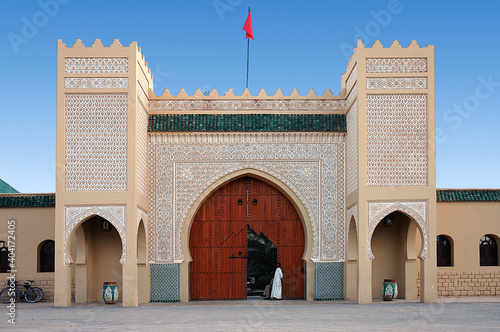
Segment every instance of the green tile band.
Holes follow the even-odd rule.
[[[346,117],[342,114],[164,114],[162,115],[150,115],[148,132],[346,132]]]
[[[437,202],[496,202],[500,201],[500,190],[490,189],[492,190],[437,190]]]
[[[55,207],[55,194],[40,194],[38,195],[0,195],[0,208],[6,208],[29,207]]]

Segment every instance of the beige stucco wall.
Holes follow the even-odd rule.
[[[44,207],[42,208],[0,208],[0,240],[6,241],[8,236],[8,220],[15,220],[15,262],[17,270],[16,279],[21,285],[27,280],[35,280],[34,285],[41,288],[44,292],[44,297],[43,301],[52,301],[54,297],[53,284],[54,286],[54,273],[46,272],[42,273],[38,271],[38,248],[41,243],[47,240],[54,240],[54,231],[55,209],[52,207]],[[11,274],[8,273],[0,273],[0,284],[3,288],[6,282],[6,278]]]
[[[499,246],[498,238],[500,234],[500,202],[437,202],[437,235],[446,235],[452,242],[452,267],[437,267],[438,291],[438,296],[493,295],[500,295],[500,266],[480,266],[479,240],[484,235],[494,235]]]

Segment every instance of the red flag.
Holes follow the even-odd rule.
[[[250,9],[248,15],[248,16],[244,25],[243,29],[246,33],[246,38],[250,38],[253,40],[254,40],[253,33],[252,22],[251,18],[251,14]]]

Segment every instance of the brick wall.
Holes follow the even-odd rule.
[[[438,293],[439,298],[448,296],[452,297],[465,296],[489,296],[500,295],[500,271],[453,272],[438,271],[437,279]],[[417,280],[418,294],[420,297],[420,272]]]
[[[18,288],[25,290],[23,284],[28,280],[34,280],[34,283],[32,283],[32,286],[41,288],[44,293],[44,298],[43,296],[42,302],[54,302],[54,276],[49,276],[47,277],[23,278],[17,278]],[[1,285],[2,285],[1,289],[6,288],[7,280],[7,276],[1,278],[2,281]],[[74,284],[72,284],[72,301],[74,301]]]

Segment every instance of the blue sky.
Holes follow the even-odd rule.
[[[270,94],[281,88],[286,95],[296,88],[303,95],[311,88],[321,94],[328,88],[335,94],[340,93],[340,76],[346,69],[346,54],[360,36],[368,47],[377,39],[387,46],[396,38],[406,47],[415,38],[421,46],[435,44],[436,68],[436,122],[440,132],[437,144],[437,187],[442,188],[500,188],[500,64],[500,1],[373,0],[369,1],[278,1],[219,0],[125,1],[60,0],[22,1],[6,0],[0,2],[0,63],[2,102],[0,110],[0,177],[21,192],[55,192],[56,100],[56,72],[57,38],[69,45],[79,38],[88,46],[98,37],[107,46],[117,37],[123,45],[137,40],[155,76],[155,94],[161,94],[166,87],[175,95],[183,87],[189,94],[198,89],[216,88],[221,94],[232,87],[238,95],[244,90],[246,69],[246,39],[242,29],[248,9],[251,5],[255,40],[251,41],[250,90],[255,95],[262,87]],[[25,26],[37,23],[31,31]]]

